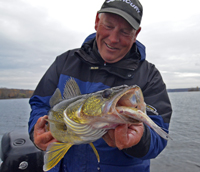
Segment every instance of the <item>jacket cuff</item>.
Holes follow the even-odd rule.
[[[126,149],[123,149],[123,151],[129,155],[134,156],[132,157],[140,158],[144,156],[148,153],[150,147],[151,139],[151,134],[149,129],[144,123],[144,132],[142,137],[139,143],[136,145]]]
[[[34,126],[29,133],[29,137],[32,142],[34,143]]]

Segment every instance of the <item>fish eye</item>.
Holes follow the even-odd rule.
[[[103,99],[104,98],[107,98],[111,95],[112,91],[110,90],[105,90],[102,94]]]

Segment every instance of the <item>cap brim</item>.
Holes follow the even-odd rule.
[[[98,13],[111,13],[116,14],[122,17],[136,30],[138,30],[140,25],[134,18],[125,12],[119,9],[113,8],[105,8],[100,10],[99,9]]]

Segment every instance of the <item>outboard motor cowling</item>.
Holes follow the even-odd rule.
[[[20,130],[16,131],[14,131],[7,133],[4,134],[1,141],[1,160],[3,161],[0,167],[0,172],[37,172],[43,172],[43,151],[39,150],[35,146],[29,138],[29,136],[27,132]]]

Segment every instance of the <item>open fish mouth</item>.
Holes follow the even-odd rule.
[[[131,87],[127,86],[123,86],[124,88],[116,93],[116,95],[110,100],[106,102],[104,107],[103,108],[103,113],[108,114],[118,114],[117,107],[122,106],[129,107],[133,107],[139,109],[137,110],[145,111],[146,107],[146,105],[144,102],[143,96],[141,90],[138,86],[133,86]],[[115,91],[114,89],[113,91]]]

